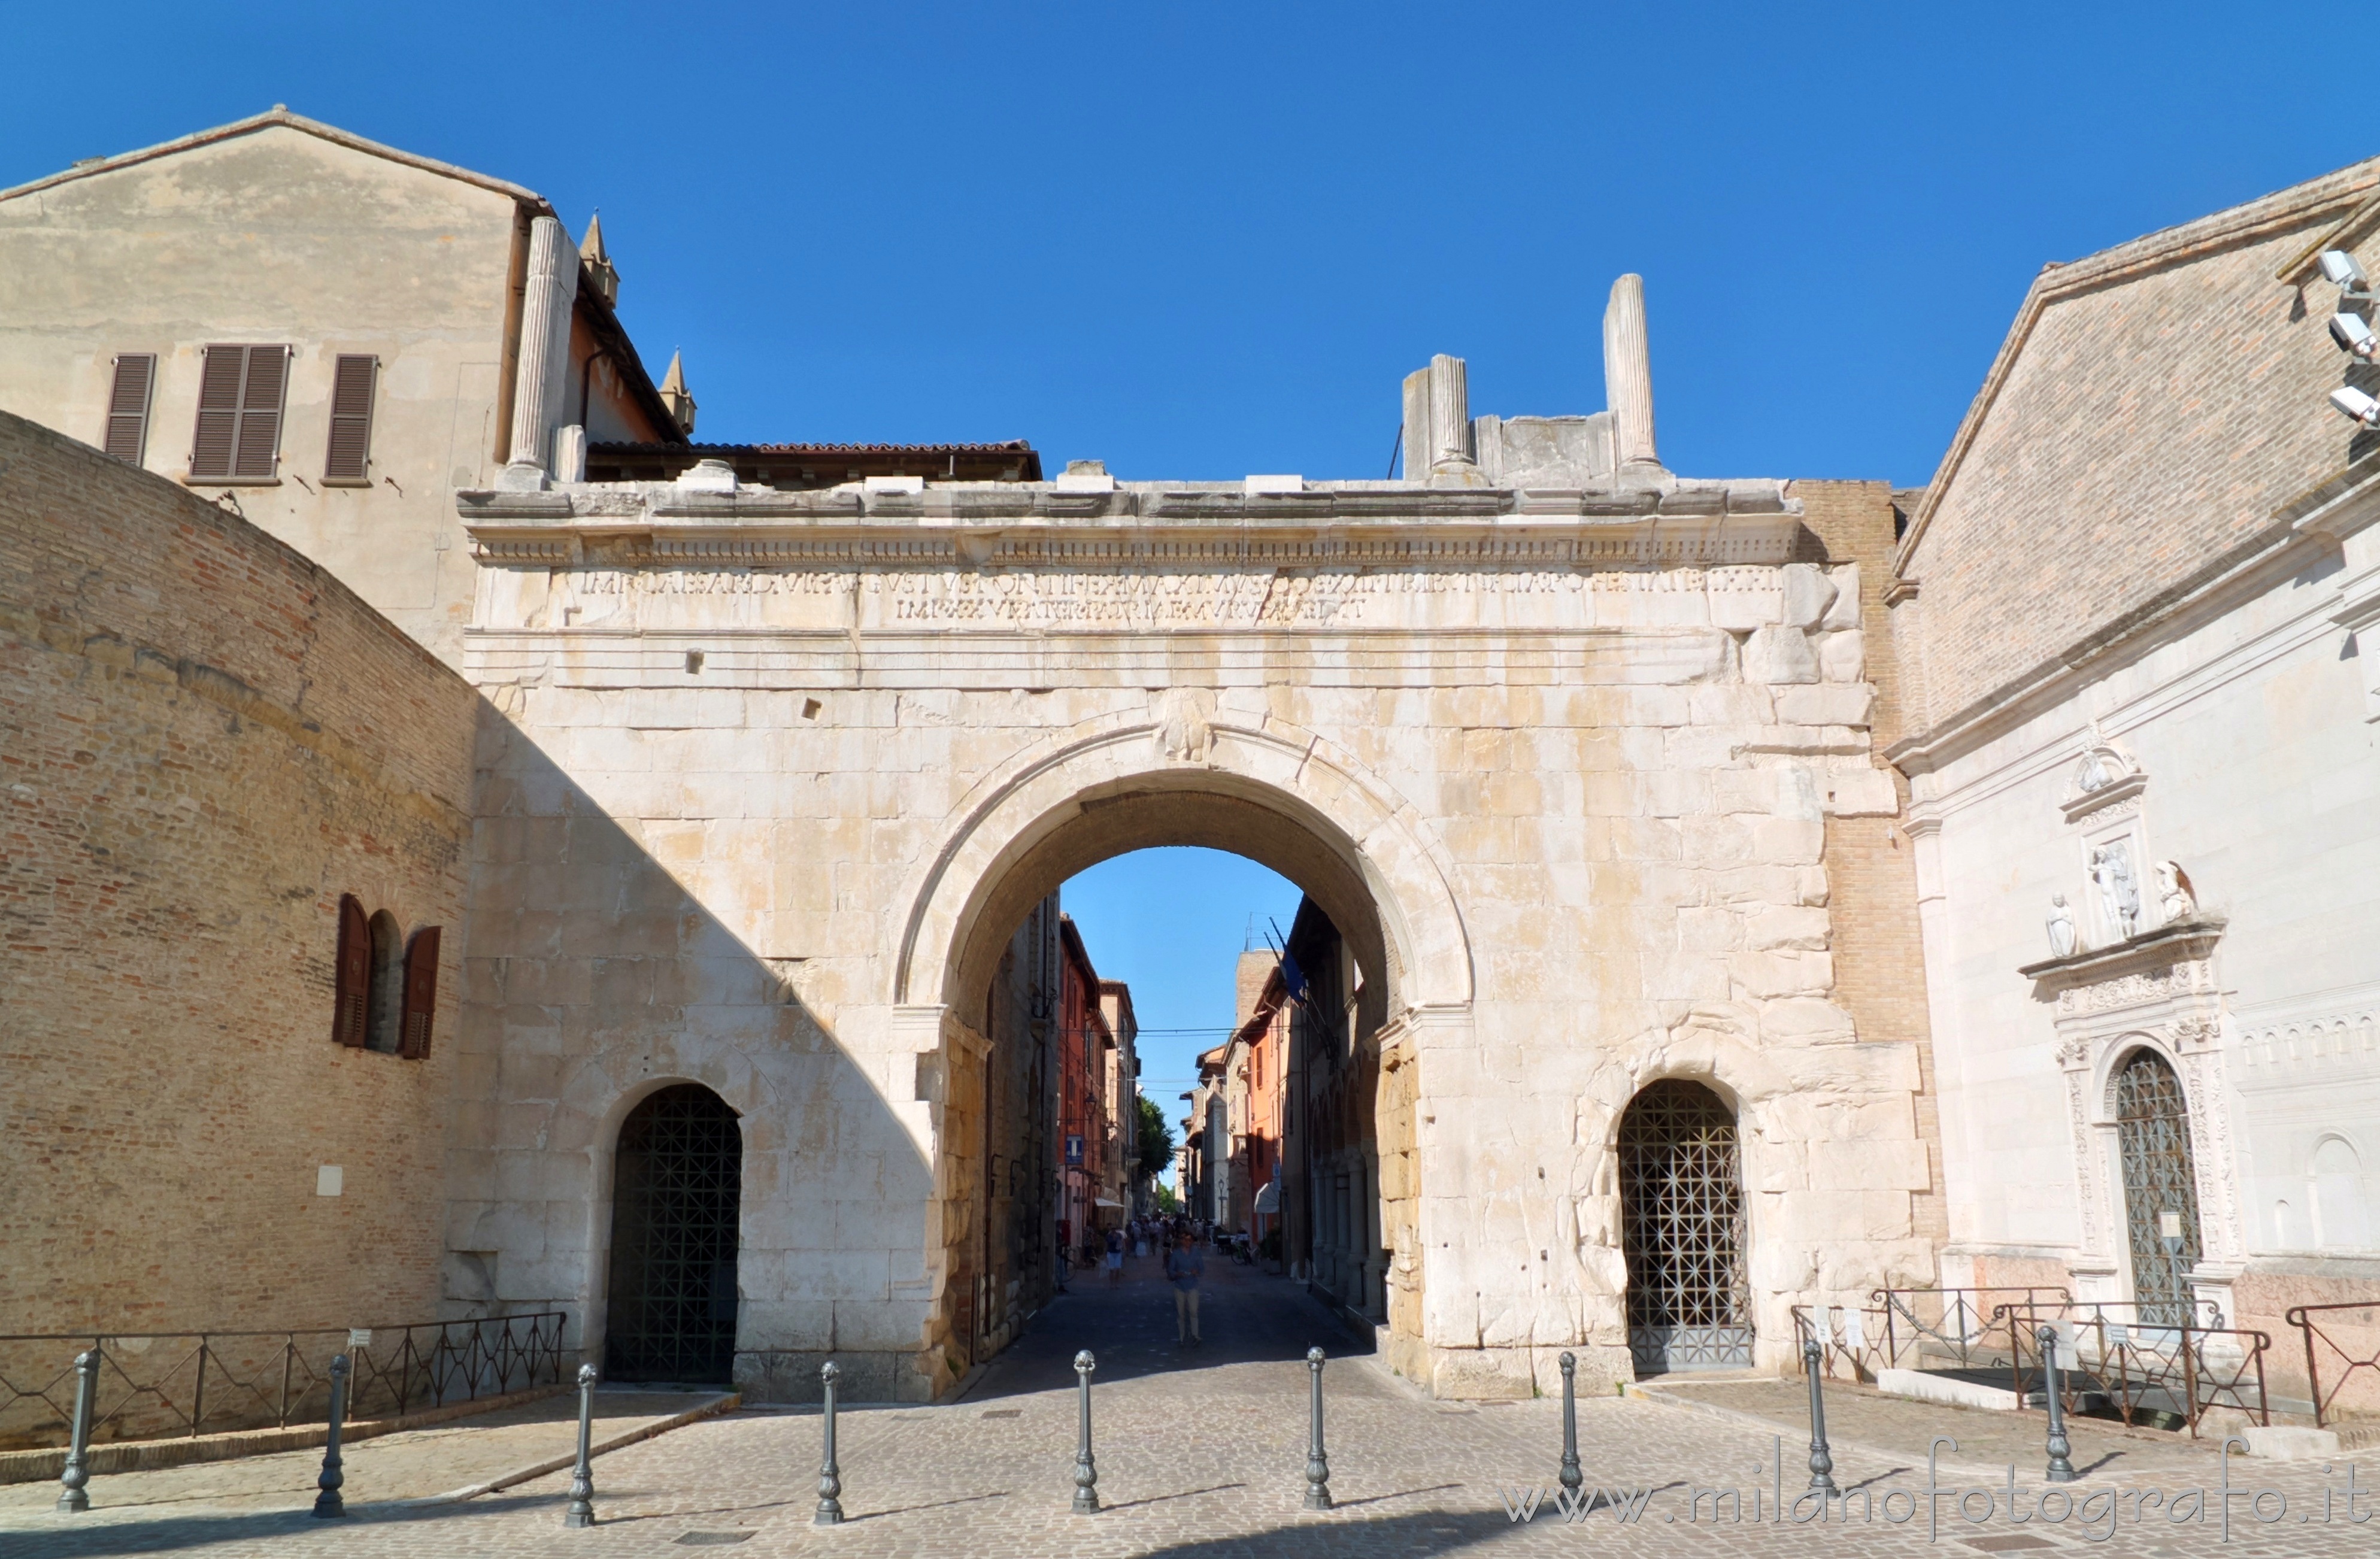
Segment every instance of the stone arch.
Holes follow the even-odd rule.
[[[2193,1114],[2200,1104],[2192,1090],[2190,1074],[2174,1050],[2154,1033],[2138,1030],[2125,1033],[2105,1046],[2095,1076],[2092,1095],[2095,1123],[2111,1125],[2118,1119],[2117,1092],[2119,1076],[2136,1055],[2145,1051],[2163,1063],[2180,1081]]]
[[[1421,1007],[1467,1008],[1475,987],[1470,948],[1440,848],[1427,835],[1410,804],[1322,737],[1258,716],[1243,724],[1217,717],[1185,739],[1179,717],[1095,720],[1026,751],[978,783],[955,810],[953,827],[902,897],[908,908],[892,977],[895,1004],[939,1004],[972,1022],[996,949],[1029,905],[1074,873],[1125,851],[1159,845],[1204,845],[1255,858],[1299,884],[1339,925],[1368,975],[1380,980],[1388,1015]]]

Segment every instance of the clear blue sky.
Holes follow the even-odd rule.
[[[622,313],[655,371],[682,346],[708,439],[1033,441],[1050,461],[1099,456],[1125,477],[1384,474],[1404,373],[1441,350],[1469,358],[1474,411],[1542,415],[1600,407],[1599,314],[1616,273],[1645,274],[1662,453],[1688,475],[1927,478],[2036,270],[2380,151],[2380,118],[2352,89],[2373,56],[2351,11],[2221,5],[452,5],[15,6],[6,18],[10,90],[0,97],[0,185],[286,103],[361,134],[529,185],[579,228],[599,205],[623,279]],[[1228,1022],[1231,971],[1251,909],[1287,918],[1296,893],[1257,867],[1142,855],[1084,875],[1065,889],[1101,969],[1132,981],[1150,1028]],[[1188,1070],[1152,1042],[1148,1076]]]
[[[1600,406],[1599,311],[1615,273],[1645,274],[1663,453],[1687,474],[1926,478],[2037,268],[2252,197],[2380,151],[2380,117],[2360,106],[2349,73],[2368,62],[2345,10],[2293,13],[2239,4],[1909,6],[1228,4],[511,5],[15,6],[8,13],[9,91],[0,98],[0,184],[234,119],[278,102],[365,135],[528,184],[577,227],[600,205],[624,277],[623,313],[655,369],[682,345],[709,437],[927,441],[1028,437],[1052,459],[1098,455],[1126,477],[1364,476],[1386,470],[1402,373],[1439,350],[1468,357],[1475,411],[1555,414]]]

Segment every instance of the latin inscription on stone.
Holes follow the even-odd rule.
[[[1042,569],[554,569],[540,590],[535,570],[515,575],[518,627],[671,627],[734,622],[789,628],[1136,631],[1183,629],[1481,627],[1687,626],[1710,621],[1703,603],[1711,597],[1775,599],[1778,573],[1761,568],[1634,570],[1540,569],[1265,569],[1141,571]]]

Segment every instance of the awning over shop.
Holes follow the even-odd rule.
[[[1254,1211],[1259,1214],[1275,1215],[1280,1212],[1280,1200],[1279,1180],[1268,1183],[1257,1194],[1254,1205]]]

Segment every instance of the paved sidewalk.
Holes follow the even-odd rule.
[[[1037,1317],[1026,1336],[951,1404],[846,1410],[839,1425],[845,1525],[813,1528],[820,1425],[816,1410],[747,1411],[686,1427],[596,1463],[598,1528],[572,1532],[559,1526],[567,1478],[559,1474],[498,1495],[430,1509],[368,1506],[342,1524],[199,1501],[170,1509],[96,1511],[82,1518],[0,1511],[0,1553],[18,1559],[134,1553],[422,1559],[654,1556],[704,1545],[803,1559],[1017,1559],[1141,1555],[1177,1559],[1582,1553],[1656,1556],[1756,1553],[1817,1556],[1960,1554],[2047,1547],[2158,1559],[2237,1553],[2275,1559],[2372,1553],[2379,1529],[2320,1523],[2325,1482],[2319,1466],[2234,1463],[2234,1477],[2288,1495],[2287,1524],[2258,1528],[2240,1501],[2228,1549],[2216,1520],[2174,1527],[2151,1508],[2096,1545],[2070,1525],[2007,1526],[1998,1493],[1983,1527],[1961,1524],[1956,1497],[1944,1500],[1937,1541],[1918,1512],[1924,1459],[1844,1447],[1836,1476],[1867,1491],[1870,1519],[1796,1527],[1776,1523],[1775,1492],[1797,1493],[1807,1435],[1645,1400],[1599,1396],[1579,1403],[1579,1439],[1587,1486],[1628,1491],[1570,1524],[1542,1493],[1535,1520],[1510,1519],[1505,1500],[1554,1485],[1561,1443],[1557,1400],[1474,1405],[1429,1402],[1392,1377],[1293,1284],[1220,1263],[1211,1267],[1205,1348],[1174,1347],[1171,1300],[1150,1261],[1116,1291],[1092,1281]],[[1331,1351],[1326,1384],[1332,1512],[1304,1512],[1307,1373],[1302,1355],[1315,1342]],[[1070,1358],[1084,1346],[1096,1351],[1095,1426],[1101,1515],[1070,1514],[1076,1413]],[[1727,1487],[1733,1500],[1692,1499],[1694,1487]]]
[[[1951,1436],[1958,1444],[1940,1452],[1943,1464],[1992,1469],[2014,1463],[2022,1476],[2037,1478],[2046,1463],[2046,1416],[2043,1411],[2008,1412],[1908,1400],[1840,1380],[1823,1385],[1829,1441],[1865,1444],[1923,1465],[1933,1435]],[[2127,1427],[2094,1418],[2069,1417],[2070,1458],[2083,1479],[2161,1482],[2218,1477],[2223,1432],[2209,1425],[2194,1442],[2186,1434]],[[1755,1417],[1806,1450],[1809,1427],[1807,1383],[1803,1378],[1698,1382],[1690,1377],[1669,1377],[1649,1383],[1649,1394],[1708,1405]],[[2243,1463],[2234,1452],[2235,1480],[2270,1468],[2270,1463]]]
[[[398,1432],[342,1445],[343,1494],[350,1506],[427,1498],[485,1483],[575,1451],[578,1398],[573,1392],[420,1430]],[[229,1512],[311,1511],[323,1452],[314,1448],[167,1468],[94,1477],[87,1491],[103,1520],[199,1507]],[[596,1396],[595,1442],[634,1432],[719,1399],[720,1392],[653,1392],[601,1387]],[[54,1481],[0,1486],[0,1534],[30,1517],[50,1513],[60,1490]],[[0,1553],[10,1546],[0,1535]]]

